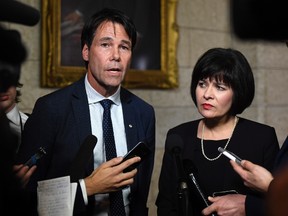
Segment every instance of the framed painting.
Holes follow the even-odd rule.
[[[81,31],[86,19],[87,19],[95,12],[105,7],[112,7],[120,9],[133,19],[137,29],[138,35],[137,43],[133,51],[130,69],[126,74],[123,85],[128,88],[157,89],[169,89],[178,87],[178,68],[176,56],[178,36],[178,28],[176,24],[176,12],[177,0],[123,0],[119,1],[109,0],[42,0],[42,21],[41,29],[42,33],[41,66],[41,87],[61,88],[70,84],[76,81],[85,74],[86,70],[81,54]]]

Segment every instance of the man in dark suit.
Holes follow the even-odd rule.
[[[67,87],[38,99],[31,115],[25,125],[23,136],[23,141],[18,154],[18,162],[23,163],[41,146],[46,148],[47,154],[38,162],[36,171],[32,176],[26,188],[35,194],[37,186],[37,181],[69,175],[70,167],[81,145],[87,136],[92,134],[99,138],[94,151],[94,160],[90,160],[84,174],[79,177],[79,182],[74,209],[74,215],[97,215],[102,211],[107,215],[110,207],[105,205],[109,199],[105,194],[122,189],[126,215],[148,215],[147,201],[154,161],[155,139],[155,115],[153,107],[120,85],[131,62],[132,51],[136,41],[136,29],[131,19],[120,11],[113,9],[105,9],[93,15],[83,28],[81,40],[82,54],[87,70],[85,77]],[[152,152],[147,159],[143,160],[138,168],[124,174],[123,170],[130,165],[141,160],[138,156],[121,163],[123,158],[119,157],[106,161],[105,156],[104,138],[102,134],[102,117],[103,109],[99,102],[104,99],[110,99],[113,103],[111,107],[111,117],[113,126],[117,155],[123,156],[140,141],[145,141]]]

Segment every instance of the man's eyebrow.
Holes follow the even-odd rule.
[[[104,38],[100,38],[99,41],[102,42],[108,41],[112,41],[114,40],[110,37],[102,37]],[[122,43],[126,44],[131,47],[132,46],[131,41],[127,40],[121,40],[121,44]]]
[[[100,38],[99,41],[102,42],[108,41],[112,41],[112,38],[110,37],[102,37],[104,38]]]

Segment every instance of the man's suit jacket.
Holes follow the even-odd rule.
[[[70,165],[77,153],[81,145],[86,137],[91,134],[91,126],[87,95],[85,90],[84,77],[82,79],[69,86],[38,99],[31,115],[25,125],[23,136],[23,142],[19,150],[18,157],[18,162],[25,162],[41,146],[46,148],[47,154],[39,161],[37,169],[30,180],[27,188],[35,193],[37,186],[37,181],[41,180],[54,178],[62,176],[69,175]],[[153,153],[140,165],[133,185],[131,185],[131,193],[129,197],[130,203],[130,215],[148,215],[148,210],[146,205],[154,161],[155,139],[155,115],[153,107],[142,100],[124,88],[121,88],[121,97],[128,150],[132,149],[139,141],[145,141]],[[77,193],[74,210],[75,215],[82,214],[86,207],[85,207],[81,193]],[[90,175],[93,170],[93,160],[91,159],[83,177]],[[90,202],[88,206],[93,206],[93,197],[89,197]]]
[[[287,167],[288,165],[288,136],[287,136],[277,156],[274,167],[274,172],[276,172]]]

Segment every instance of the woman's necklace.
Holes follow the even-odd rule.
[[[217,157],[213,158],[206,157],[208,156],[205,154],[204,147],[204,143],[203,138],[204,140],[203,135],[204,137],[205,125],[203,121],[202,131],[201,140],[201,147],[202,153],[205,158],[210,161],[214,161],[218,159],[222,154],[221,152]],[[230,137],[229,137],[227,142],[224,147],[224,151],[226,149],[230,141],[234,131],[237,123],[238,122],[238,118],[239,117],[235,116],[233,129]]]

